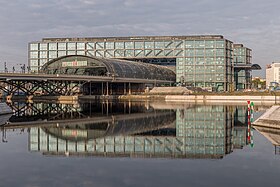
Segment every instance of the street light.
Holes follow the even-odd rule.
[[[7,63],[5,61],[4,63],[4,72],[7,73],[8,73]]]
[[[16,64],[20,66],[21,72],[21,73],[25,73],[26,66],[25,65],[25,64]]]

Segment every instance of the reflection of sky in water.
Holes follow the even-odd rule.
[[[246,146],[241,149],[236,149],[222,159],[151,159],[119,157],[110,158],[106,157],[76,157],[44,156],[38,152],[29,152],[28,142],[30,138],[26,129],[23,133],[19,130],[14,131],[10,130],[7,133],[7,137],[8,143],[0,143],[0,157],[1,161],[0,168],[0,184],[7,186],[242,186],[278,186],[277,180],[280,173],[279,155],[274,155],[274,148],[270,142],[256,131],[254,131],[254,148]],[[184,118],[184,125],[188,122]],[[187,113],[185,109],[184,113],[185,117]]]

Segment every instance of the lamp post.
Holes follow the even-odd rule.
[[[5,61],[4,63],[4,72],[7,73],[8,73],[7,63]]]

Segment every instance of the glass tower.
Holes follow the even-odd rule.
[[[240,90],[247,89],[251,88],[251,70],[249,69],[235,69],[234,74],[235,85],[237,90]],[[251,53],[252,53],[251,49],[245,47],[241,44],[234,44],[234,64],[241,65],[247,65],[251,64],[251,60],[252,56]]]

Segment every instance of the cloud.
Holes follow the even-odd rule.
[[[175,0],[171,1],[153,0],[76,0],[15,0],[11,1],[5,0],[0,2],[0,51],[1,57],[8,60],[10,56],[5,54],[9,53],[19,54],[25,56],[27,61],[27,43],[31,41],[38,40],[45,37],[73,37],[116,36],[139,35],[182,35],[219,34],[223,35],[228,39],[237,43],[241,43],[253,49],[254,59],[255,63],[259,63],[263,66],[279,58],[279,36],[280,14],[277,7],[280,7],[280,2],[273,0],[238,0],[234,1],[214,0]]]

